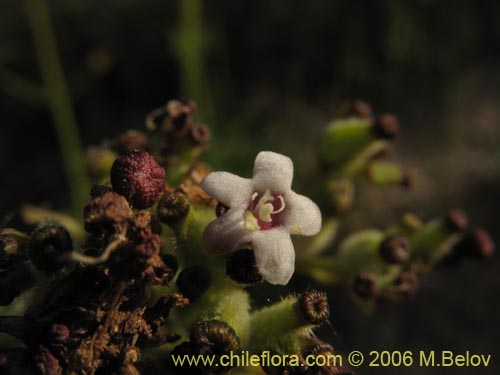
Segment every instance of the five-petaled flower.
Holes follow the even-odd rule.
[[[287,284],[294,271],[295,251],[289,234],[311,236],[317,234],[321,227],[321,214],[318,206],[307,197],[297,194],[291,190],[293,175],[293,164],[291,159],[283,155],[271,152],[260,152],[256,157],[252,179],[246,179],[227,172],[212,172],[202,181],[201,186],[207,193],[229,208],[225,213],[207,226],[203,235],[203,247],[210,255],[223,255],[244,248],[250,247],[254,250],[255,258],[259,271],[265,280],[273,284]]]

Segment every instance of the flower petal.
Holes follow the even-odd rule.
[[[260,273],[267,282],[274,284],[286,285],[292,276],[294,271],[295,261],[295,251],[289,233],[282,227],[269,230],[252,232],[248,237],[253,246],[256,262]]]
[[[244,227],[244,221],[243,217],[245,208],[241,207],[231,209],[221,216],[212,222],[205,228],[202,239],[203,248],[208,253],[212,255],[222,255],[231,252],[237,248],[242,241],[244,241],[248,232]]]
[[[267,151],[263,151],[258,154],[255,160],[253,174],[253,179],[256,189],[262,192],[268,189],[275,193],[284,193],[289,190],[291,187],[293,176],[293,162],[289,157],[276,153]]]
[[[243,178],[228,172],[213,172],[206,176],[201,182],[201,186],[206,193],[212,196],[225,205],[229,207],[234,207],[239,206],[248,201],[253,191],[253,185],[251,180]]]
[[[290,190],[284,197],[286,204],[286,212],[284,216],[284,224],[285,226],[291,234],[310,236],[315,235],[320,231],[322,223],[321,213],[319,207],[311,200],[307,197],[296,193]]]

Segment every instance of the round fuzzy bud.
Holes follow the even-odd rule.
[[[137,150],[127,155],[119,158],[113,163],[111,170],[111,182],[114,191],[126,197],[133,207],[139,209],[143,209],[151,207],[156,201],[163,190],[165,185],[165,171],[147,151]]]
[[[361,273],[354,279],[353,286],[353,290],[355,294],[359,297],[363,299],[370,299],[375,297],[377,292],[376,277],[374,274],[368,273]]]
[[[311,290],[302,294],[297,301],[296,304],[300,318],[307,324],[319,325],[326,321],[329,317],[330,313],[328,301],[326,293],[315,290]]]
[[[65,262],[64,256],[73,250],[73,242],[67,230],[62,226],[58,224],[50,224],[37,229],[31,236],[28,247],[28,254],[34,266],[39,269],[49,272],[56,272],[64,266]]]
[[[444,220],[444,224],[447,230],[452,233],[457,232],[463,231],[467,227],[468,223],[468,219],[466,214],[462,210],[456,209],[451,209],[447,214]]]
[[[170,225],[174,224],[178,222],[184,218],[187,214],[189,210],[190,206],[189,201],[187,197],[183,192],[179,191],[175,191],[170,193],[164,193],[161,198],[158,204],[157,209],[157,215],[159,220],[163,223]]]
[[[225,205],[220,202],[218,202],[216,207],[215,210],[216,216],[219,217],[225,214],[229,209],[229,207]]]
[[[208,270],[203,267],[199,266],[193,266],[185,268],[181,271],[177,279],[176,284],[180,292],[186,297],[190,299],[195,299],[203,294],[210,286],[212,278]]]
[[[373,127],[373,131],[375,132],[376,137],[381,139],[392,140],[398,135],[399,131],[399,124],[398,120],[396,116],[392,114],[383,114],[376,117]]]
[[[211,133],[207,125],[200,123],[194,123],[189,130],[189,136],[191,141],[196,145],[201,145],[205,144],[209,142],[211,137]]]
[[[249,249],[243,249],[232,253],[228,256],[226,264],[226,272],[229,277],[235,281],[242,284],[252,284],[263,280],[262,276],[259,271],[255,258],[253,250]]]
[[[404,262],[408,259],[411,250],[411,246],[407,238],[403,237],[399,235],[393,235],[395,236],[390,236],[383,240],[379,248],[379,252],[382,258],[387,262],[391,264],[400,264]]]

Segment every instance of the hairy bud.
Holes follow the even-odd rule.
[[[119,158],[113,163],[111,170],[111,181],[114,191],[126,197],[133,207],[139,209],[143,209],[151,207],[156,201],[163,190],[165,185],[165,171],[155,160],[150,154],[145,151],[137,150],[127,155]]]

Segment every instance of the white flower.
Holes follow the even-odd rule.
[[[252,179],[246,179],[227,172],[212,172],[202,181],[201,186],[208,193],[230,209],[207,226],[203,235],[203,246],[208,253],[214,255],[223,255],[244,248],[253,248],[259,271],[265,280],[273,284],[287,284],[294,272],[295,252],[290,234],[311,236],[317,234],[321,227],[321,214],[317,205],[308,198],[297,194],[291,190],[293,175],[293,164],[290,158],[273,152],[260,152],[256,157]]]

